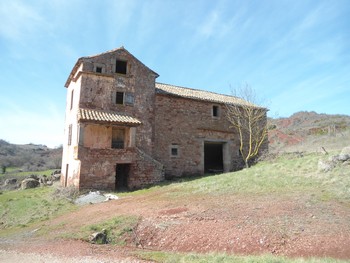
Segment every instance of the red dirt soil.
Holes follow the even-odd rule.
[[[238,196],[230,196],[224,200],[217,198],[207,199],[200,197],[196,199],[191,198],[190,203],[184,198],[166,200],[156,195],[148,195],[129,197],[100,204],[87,205],[76,211],[44,223],[43,227],[51,230],[46,236],[18,237],[12,240],[0,240],[0,250],[4,249],[43,254],[48,253],[55,255],[67,257],[78,257],[93,256],[101,259],[134,261],[141,262],[132,252],[142,250],[155,250],[185,252],[222,252],[238,254],[261,254],[268,253],[296,257],[330,257],[346,259],[350,259],[350,207],[341,203],[329,202],[313,202],[313,196],[290,196],[276,200],[268,196],[248,196],[243,198]],[[124,247],[108,245],[93,245],[82,241],[66,240],[58,238],[66,233],[71,233],[83,226],[103,221],[118,215],[136,215],[140,217],[140,221],[134,232],[134,238]]]

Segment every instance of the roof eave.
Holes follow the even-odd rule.
[[[82,57],[78,59],[69,76],[65,83],[64,87],[68,88],[68,87],[70,83],[74,77],[77,71],[80,66],[80,65],[83,61],[84,57]]]
[[[123,122],[111,121],[104,121],[92,120],[82,119],[78,119],[78,122],[81,123],[90,123],[102,125],[120,126],[135,127],[140,126],[142,124],[141,122],[139,123]]]

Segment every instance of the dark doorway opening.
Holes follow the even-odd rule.
[[[130,164],[117,164],[116,167],[116,171],[115,186],[115,190],[120,191],[124,191],[128,190],[128,181],[130,166]]]
[[[219,173],[223,172],[223,143],[209,142],[205,142],[204,145],[204,167],[205,173]]]

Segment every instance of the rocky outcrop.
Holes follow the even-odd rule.
[[[103,228],[101,232],[96,232],[92,234],[91,235],[89,239],[90,243],[97,244],[107,244],[108,242],[107,235],[107,231],[104,229]]]
[[[40,182],[37,180],[33,178],[28,178],[24,179],[21,183],[21,189],[23,190],[32,188],[36,188],[36,187],[40,186]]]
[[[332,170],[339,165],[350,165],[350,146],[343,148],[340,154],[331,156],[326,160],[319,160],[318,165],[318,170],[324,172],[328,172]]]

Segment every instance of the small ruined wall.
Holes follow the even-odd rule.
[[[137,160],[131,167],[134,171],[133,176],[129,176],[129,189],[135,189],[142,188],[146,186],[158,183],[164,180],[164,166],[153,158],[139,149],[136,149],[137,156]]]

